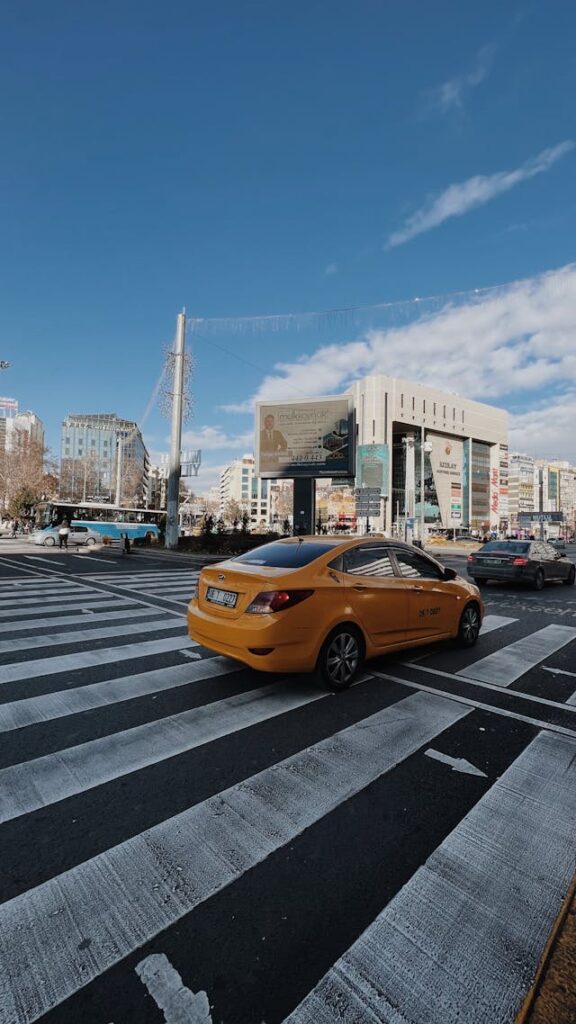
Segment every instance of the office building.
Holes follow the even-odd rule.
[[[258,478],[254,472],[255,463],[253,455],[247,454],[240,459],[235,460],[224,468],[220,476],[220,504],[219,513],[221,517],[225,519],[229,518],[228,513],[231,503],[237,505],[242,512],[246,511],[250,517],[250,528],[268,526],[271,518],[270,497],[270,481]]]
[[[508,418],[505,410],[402,379],[373,374],[356,382],[351,386],[356,418],[356,487],[379,487],[382,497],[381,515],[372,520],[372,528],[402,534],[407,527],[416,536],[437,529],[507,530],[509,511]]]
[[[149,456],[137,423],[109,414],[70,414],[62,424],[61,449],[60,496],[63,500],[109,502],[131,507],[140,507],[145,504],[148,486]]]

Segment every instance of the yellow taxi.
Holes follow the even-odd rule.
[[[380,537],[347,539],[317,536],[285,539],[265,544],[249,552],[203,569],[187,610],[189,637],[209,649],[267,673],[315,673],[333,691],[349,688],[363,660],[383,653],[454,637],[464,646],[475,645],[485,609],[478,588],[412,545]]]

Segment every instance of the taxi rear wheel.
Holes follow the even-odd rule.
[[[458,643],[464,647],[470,647],[474,646],[478,638],[481,623],[480,618],[480,613],[477,605],[472,603],[465,608],[460,619],[458,634]]]
[[[353,626],[343,625],[334,630],[326,639],[319,654],[316,670],[316,675],[331,691],[336,692],[342,691],[350,687],[356,675],[364,656],[364,646],[362,638],[358,630]]]

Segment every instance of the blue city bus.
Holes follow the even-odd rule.
[[[166,514],[164,510],[120,507],[111,504],[87,502],[72,503],[55,500],[40,502],[36,507],[36,524],[39,529],[56,526],[66,518],[71,526],[82,525],[104,536],[115,539],[127,536],[131,543],[142,544],[157,542],[160,538],[160,524]]]

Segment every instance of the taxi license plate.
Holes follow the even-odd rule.
[[[485,558],[485,563],[488,564],[501,564],[506,561],[504,559],[494,558]]]
[[[208,587],[206,595],[207,600],[211,602],[225,607],[234,608],[237,600],[237,593],[227,591],[212,587]]]

